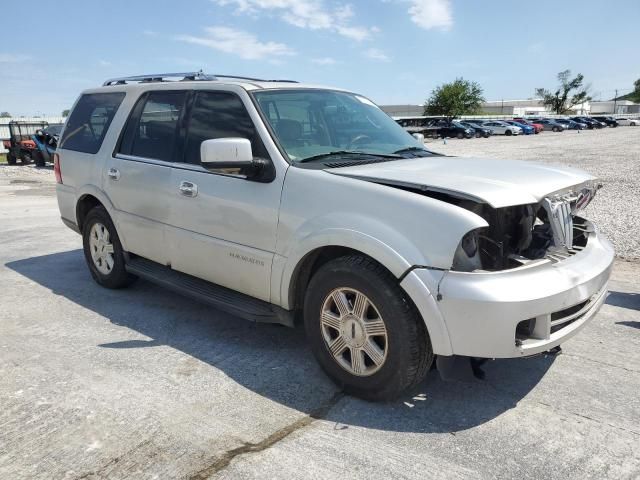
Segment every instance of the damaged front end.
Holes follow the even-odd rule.
[[[471,211],[486,220],[489,225],[469,232],[462,239],[454,256],[452,270],[465,272],[482,271],[500,271],[520,267],[537,261],[546,260],[553,262],[560,261],[573,255],[585,247],[589,228],[584,220],[577,215],[590,203],[601,186],[591,181],[574,189],[570,189],[546,196],[539,203],[495,208],[487,204],[465,199],[447,198],[448,202]]]

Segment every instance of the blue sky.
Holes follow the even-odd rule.
[[[286,78],[347,88],[364,94],[380,104],[401,103],[422,103],[436,85],[461,77],[481,83],[488,100],[531,98],[536,87],[554,87],[556,73],[567,68],[584,74],[596,98],[609,99],[617,88],[626,93],[640,74],[639,45],[640,1],[556,0],[348,0],[344,1],[324,0],[58,0],[53,7],[50,1],[30,0],[28,22],[13,24],[0,47],[0,109],[17,115],[56,114],[69,107],[82,89],[98,85],[110,77],[134,74],[192,70],[270,78]]]

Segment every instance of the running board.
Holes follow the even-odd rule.
[[[251,321],[263,323],[277,323],[292,327],[294,325],[293,312],[285,310],[277,306],[190,275],[179,272],[168,267],[140,257],[129,258],[126,264],[126,270],[130,273],[186,296],[207,304],[211,305],[220,310]]]

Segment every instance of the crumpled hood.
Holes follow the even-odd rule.
[[[452,193],[463,197],[485,202],[496,208],[516,205],[537,203],[549,194],[595,180],[593,176],[579,169],[539,164],[522,161],[510,161],[479,158],[467,158],[440,156],[427,157],[329,169],[330,173],[378,183]]]

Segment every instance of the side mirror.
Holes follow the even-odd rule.
[[[210,169],[242,169],[242,173],[248,179],[258,182],[267,183],[271,181],[275,178],[275,170],[269,161],[261,158],[254,158],[250,140],[243,138],[221,138],[205,140],[201,143],[200,152],[201,165],[205,168]]]
[[[253,156],[250,140],[242,138],[222,138],[220,139],[214,139],[206,140],[201,143],[200,152],[201,164],[206,168],[214,168],[218,169],[225,168],[245,168],[253,165]]]
[[[413,133],[412,136],[417,140],[420,142],[424,143],[425,138],[423,134],[419,133]]]

